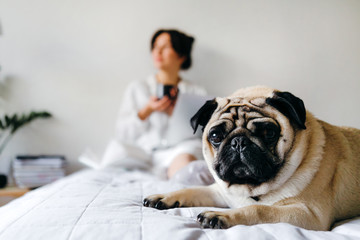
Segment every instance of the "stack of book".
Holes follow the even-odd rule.
[[[61,178],[65,176],[65,169],[66,161],[64,156],[58,155],[18,155],[14,160],[12,165],[13,169],[13,175],[16,185],[20,187],[30,188],[34,188],[42,186],[52,182]]]

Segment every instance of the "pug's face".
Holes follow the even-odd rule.
[[[206,103],[191,120],[192,125],[195,131],[199,124],[203,127],[203,148],[205,157],[212,173],[218,178],[225,182],[230,186],[235,184],[240,185],[249,185],[255,187],[271,180],[275,178],[286,162],[286,156],[290,152],[296,136],[295,131],[305,129],[305,109],[301,100],[289,93],[266,88],[251,88],[249,89],[243,89],[226,98],[217,98]]]
[[[265,182],[274,177],[280,168],[283,162],[279,157],[276,151],[276,146],[280,136],[281,126],[273,119],[260,113],[254,111],[249,107],[244,105],[242,106],[231,106],[226,110],[233,114],[221,114],[220,118],[213,122],[206,130],[208,146],[214,153],[214,158],[213,167],[219,178],[230,184],[247,184],[256,185]]]

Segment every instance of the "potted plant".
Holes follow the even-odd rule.
[[[0,119],[0,157],[2,152],[5,148],[8,143],[17,130],[36,119],[43,118],[48,118],[52,116],[49,112],[43,111],[39,112],[35,111],[32,111],[28,114],[24,114],[24,113],[20,115],[16,114],[16,113],[10,116],[6,115],[1,118]],[[7,179],[6,175],[4,175],[0,174],[0,188],[4,187],[7,183]]]

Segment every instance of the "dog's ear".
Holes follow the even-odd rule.
[[[303,101],[289,92],[283,92],[275,91],[273,97],[269,98],[266,99],[266,103],[272,106],[277,109],[287,117],[299,127],[302,129],[306,129],[305,123],[306,119],[306,110]]]
[[[203,126],[203,130],[204,128],[210,119],[218,104],[217,103],[215,99],[211,100],[209,100],[199,109],[195,115],[191,118],[190,123],[195,133],[199,125]]]

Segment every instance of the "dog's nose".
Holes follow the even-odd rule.
[[[250,141],[247,137],[243,136],[238,136],[234,137],[231,141],[231,145],[232,149],[233,149],[239,152],[245,148],[245,147],[249,145]]]

